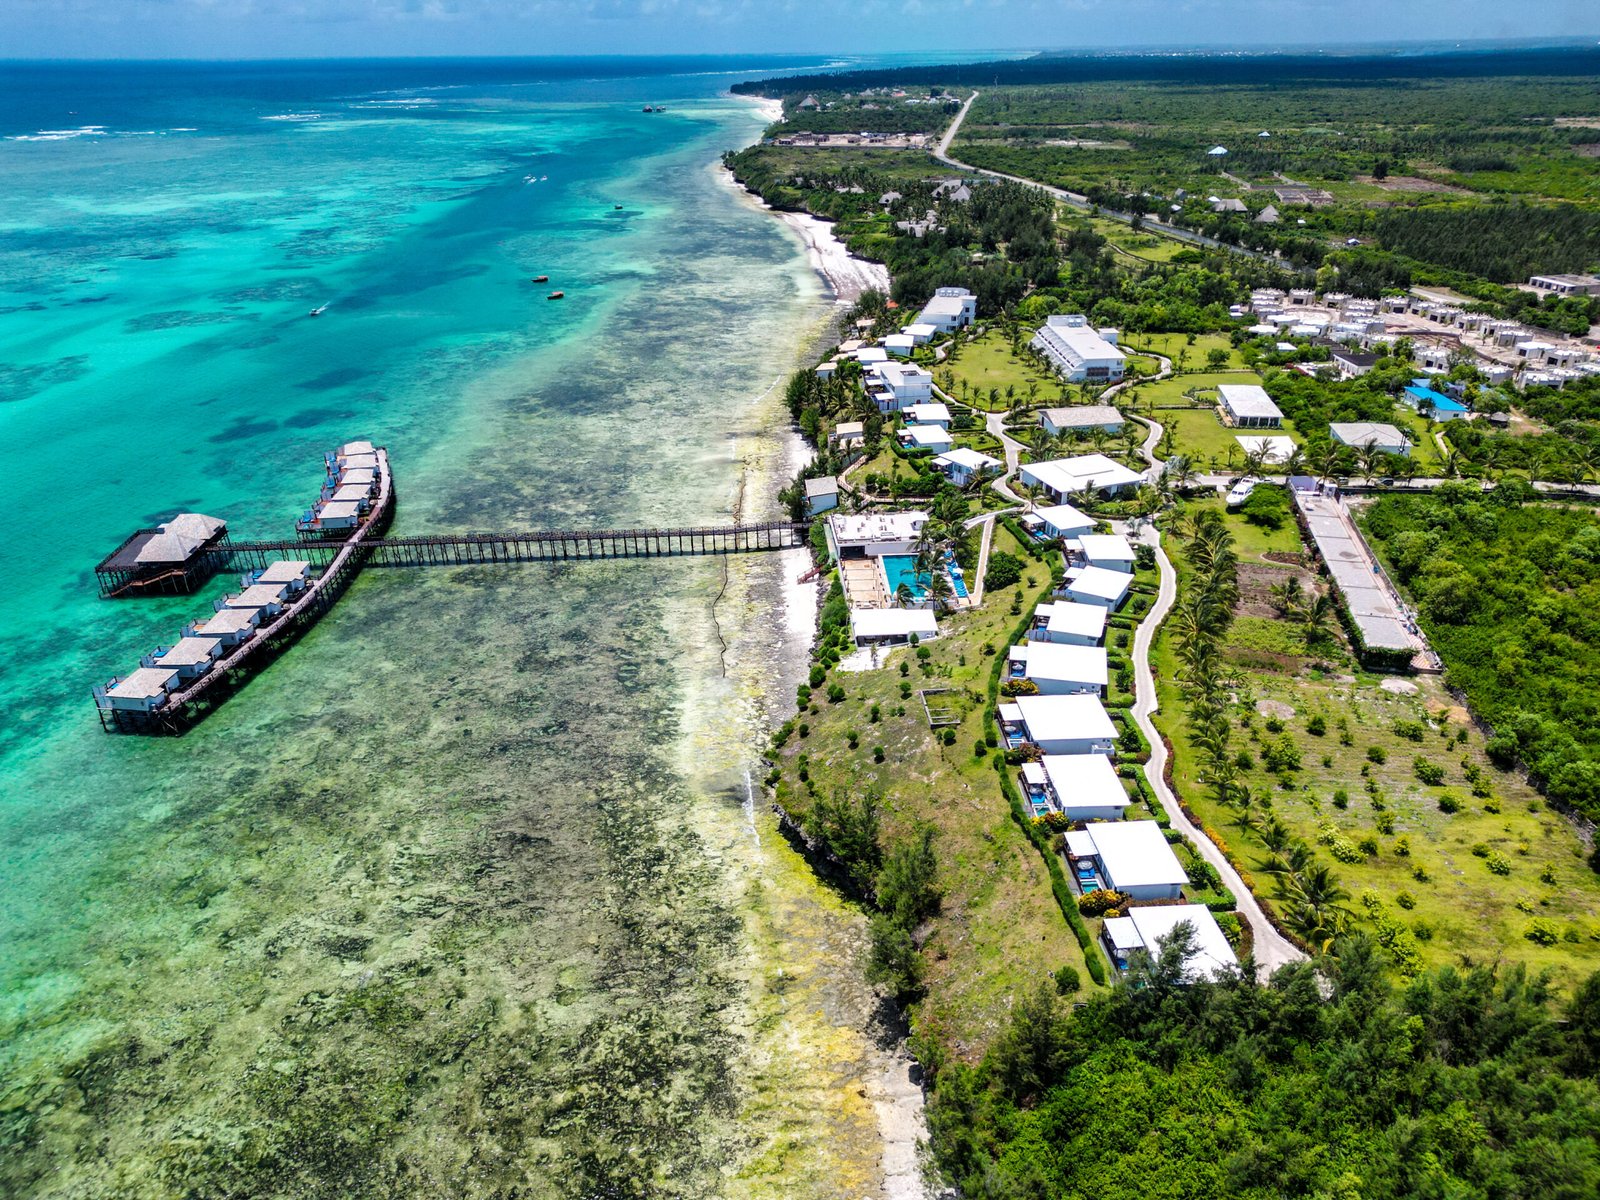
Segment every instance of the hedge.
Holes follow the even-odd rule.
[[[1002,760],[997,760],[996,766],[1013,819],[1044,859],[1050,877],[1052,893],[1083,951],[1088,972],[1095,983],[1104,986],[1107,981],[1105,962],[1095,945],[1094,940],[1078,909],[1076,900],[1061,869],[1059,857],[1050,844],[1052,839],[1034,826],[1028,815],[1020,794]]]

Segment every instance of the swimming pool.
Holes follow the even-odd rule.
[[[928,595],[930,578],[928,574],[916,572],[916,555],[884,555],[881,559],[889,591],[892,596],[897,594],[902,583],[909,587],[914,597],[919,599]]]

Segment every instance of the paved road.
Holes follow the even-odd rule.
[[[1152,757],[1144,769],[1147,780],[1164,807],[1174,827],[1189,837],[1201,854],[1219,872],[1226,887],[1235,894],[1239,912],[1250,922],[1254,936],[1254,951],[1259,977],[1265,979],[1280,966],[1305,958],[1304,954],[1271,926],[1261,908],[1232,865],[1210,839],[1187,818],[1164,778],[1167,750],[1151,719],[1159,704],[1149,660],[1150,649],[1159,626],[1176,599],[1176,572],[1160,545],[1159,533],[1151,526],[1144,527],[1143,540],[1154,546],[1161,579],[1156,603],[1135,632],[1133,659],[1135,670],[1136,698],[1131,715],[1151,745]]]
[[[936,159],[956,169],[1019,183],[1043,191],[1072,208],[1131,224],[1135,215],[1095,205],[1086,196],[1048,185],[1031,179],[973,166],[950,156],[950,148],[973,103],[981,93],[974,91],[964,104],[932,153]],[[1279,262],[1274,256],[1222,242],[1175,226],[1145,218],[1144,225],[1152,232],[1200,247],[1222,250],[1263,261]]]

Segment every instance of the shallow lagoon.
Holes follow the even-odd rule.
[[[878,1187],[881,1149],[873,1103],[891,1063],[873,1043],[873,1001],[852,968],[860,925],[803,867],[745,791],[769,719],[791,694],[798,636],[778,602],[792,557],[368,571],[310,636],[180,742],[103,737],[87,691],[207,605],[210,596],[116,604],[94,599],[90,566],[133,527],[183,506],[223,515],[242,536],[286,530],[313,490],[321,451],[351,435],[388,444],[400,484],[397,532],[707,521],[761,517],[785,443],[773,386],[828,310],[794,243],[712,174],[716,151],[754,136],[760,118],[701,83],[650,81],[670,113],[645,119],[622,102],[638,85],[569,81],[352,92],[301,80],[242,96],[218,83],[213,123],[190,96],[173,132],[145,134],[144,110],[107,135],[0,143],[8,225],[0,261],[3,493],[15,532],[0,548],[9,579],[0,628],[6,720],[0,735],[0,1179],[12,1195],[858,1195]],[[550,303],[533,275],[548,273],[569,299]]]

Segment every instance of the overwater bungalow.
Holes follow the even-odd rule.
[[[248,588],[257,584],[280,585],[287,589],[287,596],[292,597],[302,593],[310,582],[310,562],[302,560],[279,560],[257,571],[241,576],[241,586]]]
[[[247,608],[228,608],[224,607],[204,622],[193,622],[182,630],[184,637],[216,638],[224,648],[232,648],[248,640],[259,626],[263,610]]]
[[[226,596],[217,602],[218,609],[226,608],[257,609],[262,611],[263,618],[269,618],[281,612],[285,604],[288,588],[284,585],[258,583],[244,589],[238,593]]]
[[[220,639],[211,637],[186,636],[181,637],[172,647],[159,647],[141,660],[142,667],[175,670],[181,681],[188,681],[204,675],[222,655],[223,646]]]
[[[141,667],[124,677],[113,678],[105,687],[94,689],[95,700],[101,707],[120,711],[147,712],[156,708],[170,691],[174,690],[180,682],[178,672],[172,669]]]

